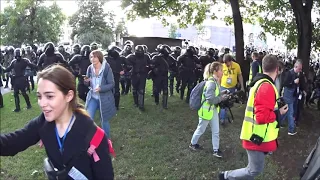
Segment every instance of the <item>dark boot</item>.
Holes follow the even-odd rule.
[[[0,91],[0,108],[3,108],[4,107],[3,102],[3,97]]]
[[[144,91],[142,94],[141,91],[138,95],[138,97],[139,109],[142,111],[146,110],[144,108]]]
[[[155,93],[154,92],[155,104],[158,105],[159,105],[159,94]]]
[[[135,106],[138,107],[138,96],[137,92],[133,91],[133,95],[134,103]]]
[[[25,100],[27,105],[27,109],[31,109],[32,107],[30,102],[29,97],[26,93],[22,93],[23,96]]]
[[[17,95],[13,98],[15,98],[15,103],[16,109],[12,111],[15,112],[19,112],[20,110],[20,102],[19,95]]]
[[[184,91],[180,90],[180,99],[183,100],[184,96]]]
[[[164,109],[168,109],[167,104],[168,99],[168,95],[163,95],[162,98],[162,105]]]
[[[116,95],[114,96],[115,100],[115,106],[118,111],[119,109],[120,95]]]
[[[170,82],[169,90],[170,92],[170,97],[173,96],[173,82]]]

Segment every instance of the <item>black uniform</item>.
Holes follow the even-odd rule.
[[[202,55],[199,59],[200,66],[202,67],[201,71],[201,75],[199,80],[199,84],[202,80],[203,82],[203,74],[204,70],[207,65],[208,64],[213,62],[214,60],[215,62],[214,56],[213,58],[214,54],[214,49],[210,48],[209,49],[207,52],[207,55],[203,56]]]
[[[59,53],[64,57],[64,60],[68,62],[71,58],[70,59],[70,55],[67,51],[66,53],[64,46],[60,45],[58,48]]]
[[[169,55],[170,53],[170,49],[168,46],[164,45],[161,47],[160,52],[162,54],[157,55],[152,58],[152,70],[154,74],[154,79],[153,77],[154,83],[154,90],[153,94],[155,98],[155,102],[158,106],[159,102],[159,94],[161,90],[163,91],[162,102],[163,108],[167,109],[168,91],[168,71],[173,68],[176,67],[176,63],[173,57]]]
[[[67,62],[66,62],[61,54],[57,52],[55,52],[55,48],[53,44],[49,42],[49,43],[46,44],[44,53],[40,56],[38,64],[37,64],[39,69],[43,69],[53,64],[57,63],[61,63],[67,67]]]
[[[75,76],[76,77],[78,78],[78,94],[79,98],[83,100],[84,102],[86,101],[86,97],[89,90],[88,86],[85,85],[84,81],[84,77],[86,74],[88,66],[91,64],[89,57],[91,50],[90,52],[90,48],[88,45],[84,45],[81,49],[80,55],[76,55],[70,60],[68,64],[72,69]],[[78,69],[73,69],[74,67],[78,67]]]
[[[181,54],[181,48],[178,46],[177,45],[173,51],[172,56],[173,57],[174,57],[176,61],[177,65],[178,68],[180,65],[179,65],[177,60],[178,58]],[[177,84],[176,82],[176,92],[179,93],[181,82],[181,78],[180,78],[178,69],[177,67],[176,70],[175,70],[176,72],[174,72]],[[169,76],[170,81],[170,87],[173,86],[173,82],[174,84],[173,80],[170,79],[170,78]],[[171,94],[171,90],[170,88],[170,92]],[[170,75],[171,77],[171,74]]]
[[[5,72],[9,72],[12,70],[13,70],[12,77],[14,84],[13,83],[14,90],[14,94],[16,109],[15,108],[14,112],[19,112],[20,110],[20,106],[19,91],[20,91],[25,100],[27,105],[27,109],[30,109],[31,107],[31,103],[30,103],[28,95],[26,93],[26,88],[27,86],[25,74],[26,67],[28,66],[35,69],[37,68],[36,65],[32,64],[29,60],[21,57],[21,54],[20,49],[16,49],[14,52],[16,59],[15,58],[7,69],[5,69]]]
[[[124,66],[124,74],[120,76],[121,92],[122,96],[124,94],[128,94],[130,89],[131,89],[131,67],[129,66]],[[126,45],[124,50],[120,53],[120,56],[127,57],[132,54],[132,46],[130,45]]]
[[[13,46],[9,46],[7,50],[5,50],[4,59],[4,67],[7,68],[11,63],[14,58],[14,48]],[[8,87],[9,80],[11,80],[11,85],[12,87],[10,88],[13,88],[13,83],[14,85],[11,72],[7,72],[6,75],[6,81],[5,88],[9,88]]]
[[[186,102],[189,103],[190,94],[192,89],[193,89],[195,80],[196,80],[195,75],[196,64],[197,58],[198,57],[194,56],[195,51],[193,47],[191,46],[189,46],[186,53],[183,55],[178,57],[179,72],[180,78],[181,76],[182,83],[180,91],[180,99],[183,100],[185,88],[187,87],[188,89],[187,93]]]
[[[1,107],[2,109],[4,105],[3,104],[3,97],[0,89],[0,109]],[[2,65],[0,63],[0,74],[2,74],[4,69]],[[0,88],[3,86],[2,80],[0,78]]]
[[[112,47],[108,49],[108,54],[105,58],[106,60],[109,64],[112,70],[114,78],[115,85],[114,90],[115,106],[117,109],[117,110],[119,109],[120,97],[120,90],[119,86],[120,78],[120,72],[123,72],[123,67],[125,67],[125,61],[126,61],[125,57],[121,56],[120,56],[119,52],[116,47]]]
[[[25,76],[26,74],[28,84],[27,88],[30,92],[29,80],[31,83],[31,87],[33,91],[34,89],[34,78],[32,78],[36,75],[36,71],[31,69],[32,68],[28,67],[26,68],[26,72]],[[36,64],[37,64],[37,58],[35,53],[33,52],[31,47],[29,45],[26,49],[25,59],[26,57],[31,63]]]
[[[128,56],[127,59],[127,65],[132,67],[132,85],[133,89],[132,89],[134,101],[135,105],[139,107],[140,110],[144,110],[144,99],[146,80],[149,69],[149,66],[151,61],[149,56],[145,54],[142,46],[138,45],[135,50],[135,53]]]

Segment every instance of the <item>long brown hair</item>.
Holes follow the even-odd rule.
[[[74,75],[68,70],[64,67],[60,65],[56,64],[49,66],[37,74],[37,80],[38,82],[40,78],[47,80],[48,80],[55,84],[60,91],[66,96],[71,89],[74,93],[74,98],[70,101],[69,106],[72,110],[73,112],[77,112],[84,115],[89,117],[89,115],[87,112],[80,103],[79,104],[77,98],[76,81]]]

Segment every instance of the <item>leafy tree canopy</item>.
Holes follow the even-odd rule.
[[[0,15],[1,37],[1,44],[9,45],[13,45],[19,47],[24,44],[44,43],[50,41],[57,43],[61,34],[61,28],[65,17],[60,8],[55,2],[49,7],[44,6],[43,0],[15,0],[13,1],[8,1],[9,4]]]

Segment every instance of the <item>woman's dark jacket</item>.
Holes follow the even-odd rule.
[[[113,169],[111,159],[109,153],[109,149],[106,135],[102,140],[96,152],[101,160],[94,162],[93,157],[88,155],[86,152],[89,146],[84,140],[91,126],[96,126],[92,120],[88,117],[79,113],[75,113],[76,119],[71,129],[66,136],[64,144],[64,150],[63,154],[60,153],[55,131],[55,122],[47,122],[43,114],[29,122],[24,128],[8,134],[1,135],[0,140],[0,156],[13,156],[20,152],[37,143],[41,139],[46,151],[48,157],[57,170],[62,170],[64,165],[68,166],[68,162],[74,157],[78,157],[73,163],[75,168],[79,170],[84,175],[89,179],[113,179]],[[79,157],[80,151],[84,151],[81,156]]]

